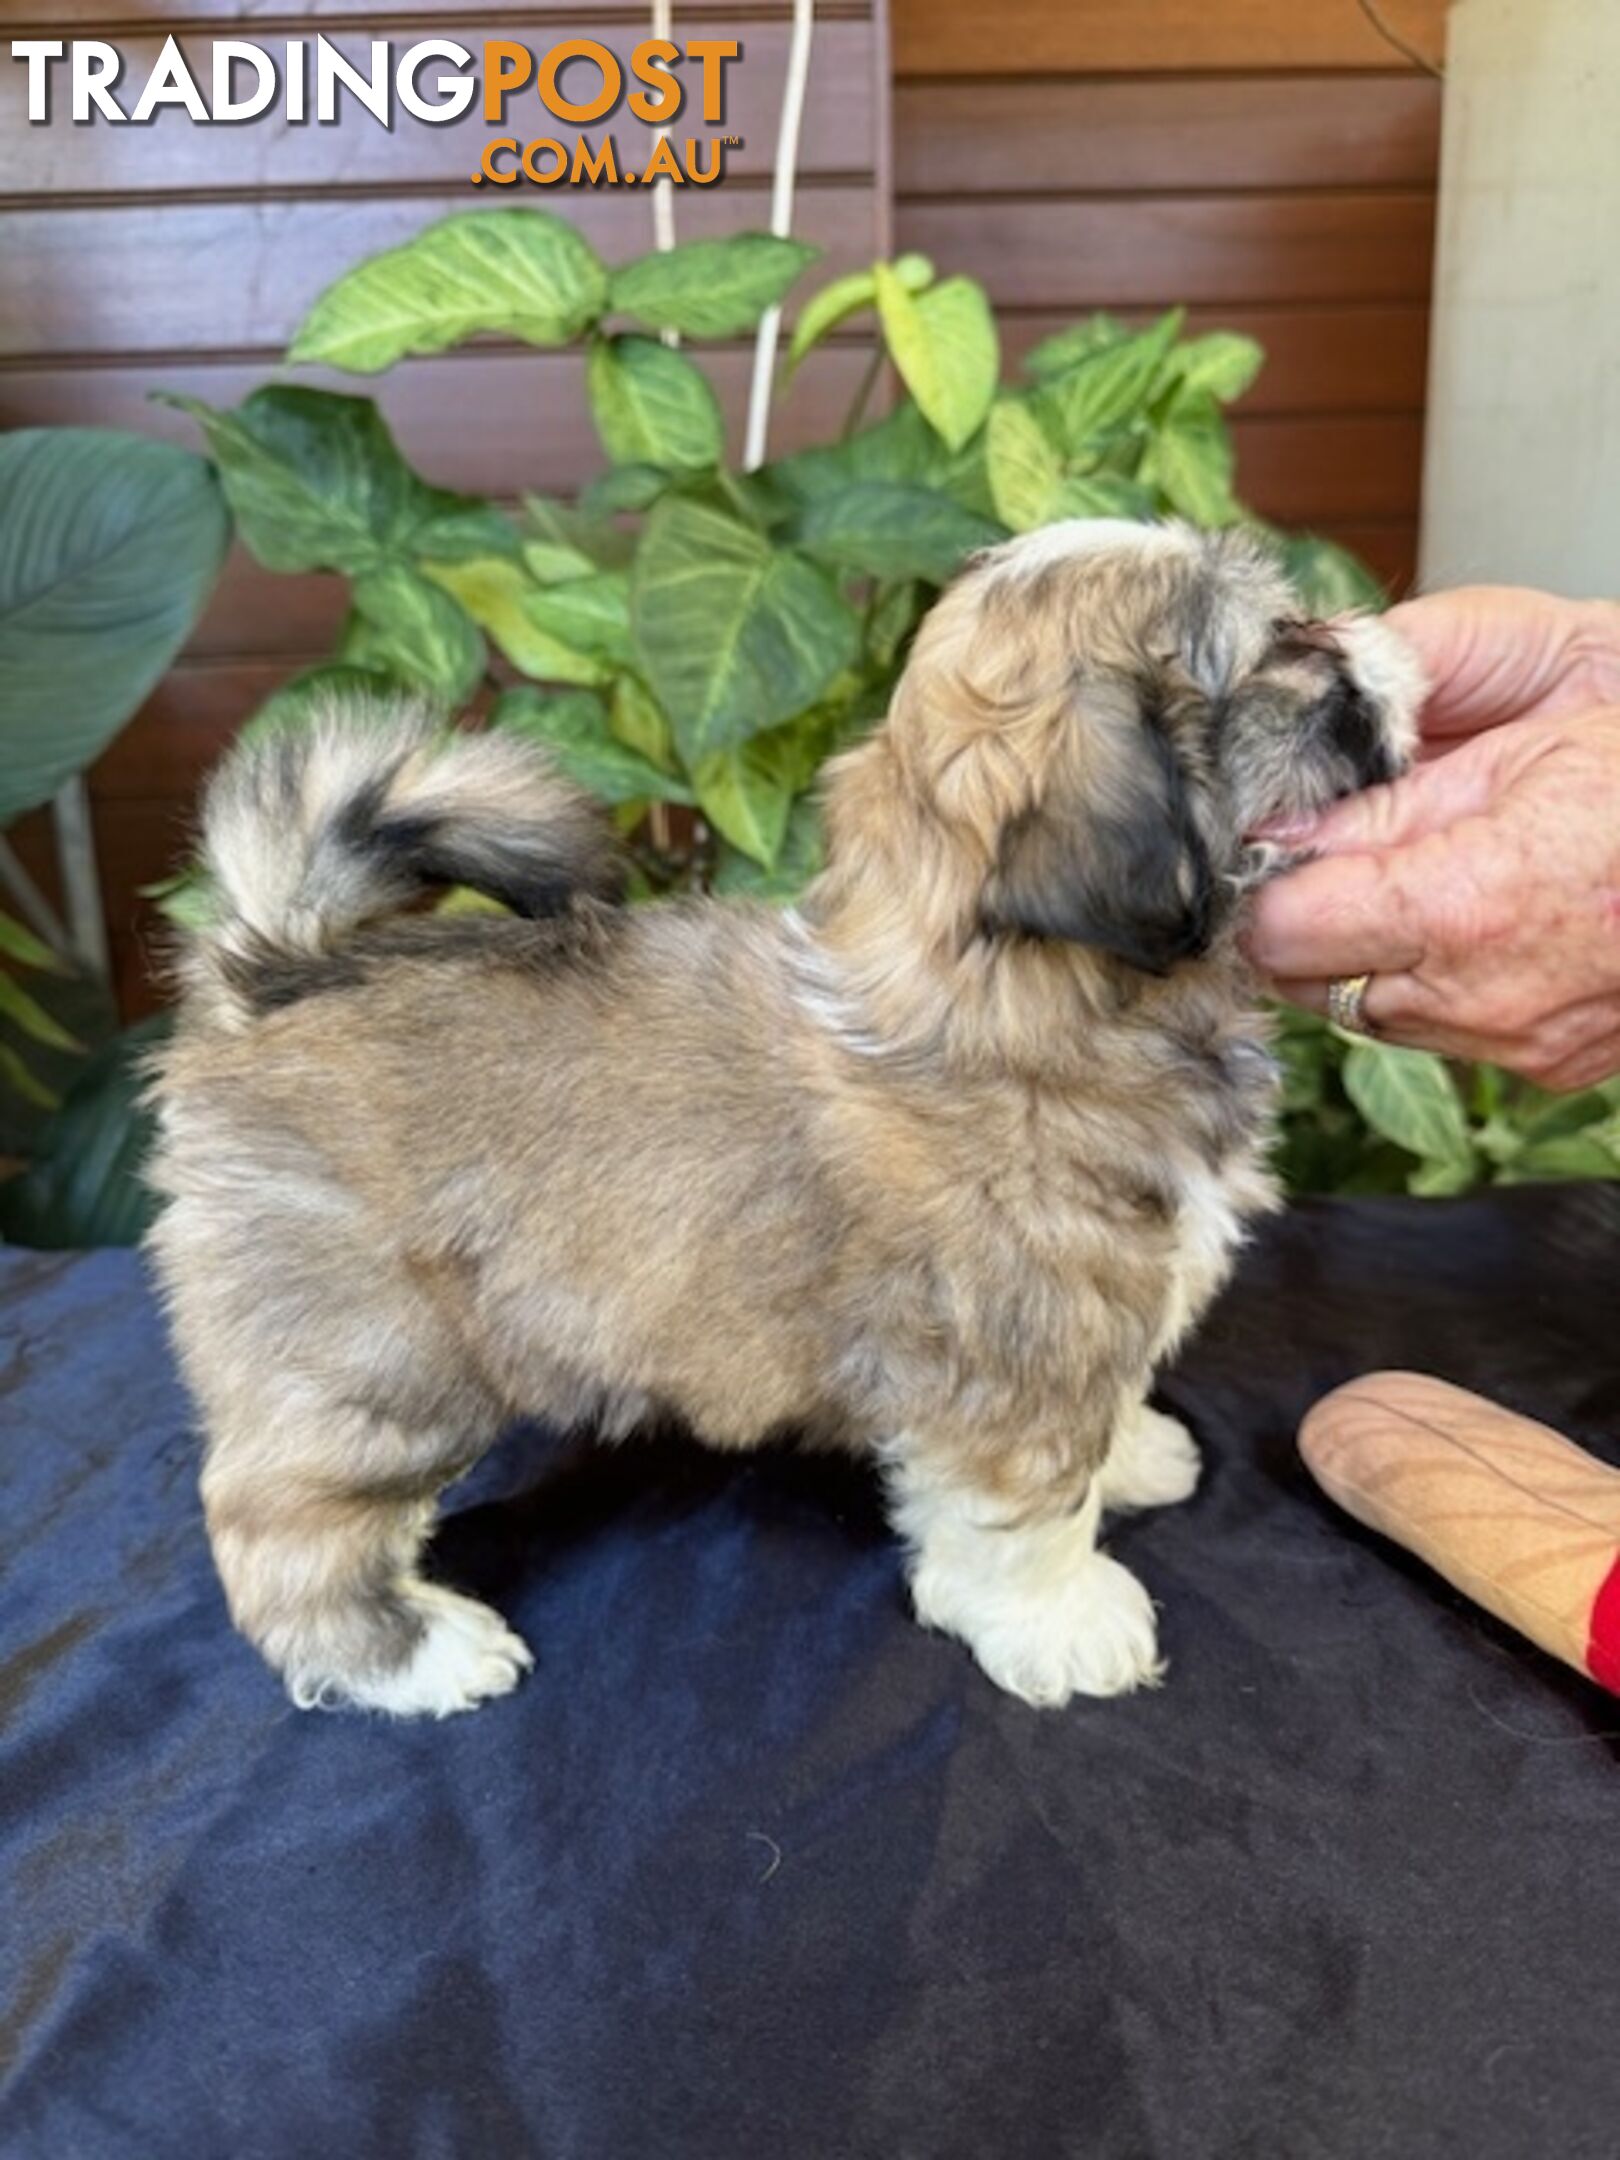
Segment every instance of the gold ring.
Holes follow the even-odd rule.
[[[1364,1002],[1372,977],[1369,972],[1329,981],[1327,992],[1327,1013],[1332,1024],[1344,1031],[1373,1038],[1376,1032],[1364,1018]]]

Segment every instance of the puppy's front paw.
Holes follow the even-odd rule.
[[[1188,1499],[1197,1486],[1201,1468],[1199,1449],[1185,1426],[1173,1417],[1144,1406],[1116,1433],[1099,1476],[1103,1508],[1116,1510],[1139,1509],[1173,1504]]]
[[[422,1616],[424,1628],[409,1658],[392,1673],[292,1684],[291,1693],[300,1707],[315,1707],[336,1700],[398,1716],[445,1717],[510,1691],[534,1662],[527,1645],[486,1605],[435,1584],[420,1582],[409,1585],[409,1600]]]
[[[1122,1565],[1103,1554],[1089,1553],[1060,1581],[1035,1589],[947,1584],[921,1568],[913,1583],[918,1618],[965,1641],[989,1678],[1001,1688],[1037,1708],[1060,1707],[1075,1695],[1116,1696],[1159,1681],[1163,1668],[1158,1655],[1154,1607],[1144,1588]]]

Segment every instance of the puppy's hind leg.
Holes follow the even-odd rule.
[[[399,1715],[447,1716],[509,1691],[533,1661],[526,1646],[489,1607],[423,1579],[417,1569],[439,1489],[481,1449],[452,1450],[351,1405],[282,1393],[257,1416],[214,1417],[201,1487],[214,1555],[235,1623],[280,1673],[300,1708],[349,1704]]]
[[[992,1682],[1036,1707],[1059,1707],[1076,1695],[1111,1696],[1156,1683],[1161,1674],[1153,1605],[1141,1583],[1096,1545],[1103,1495],[1100,1479],[1057,1478],[1009,1503],[1004,1482],[969,1474],[970,1462],[908,1436],[889,1451],[891,1516],[911,1548],[911,1588],[919,1620],[965,1641]]]

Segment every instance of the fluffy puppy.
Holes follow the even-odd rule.
[[[1199,1470],[1189,1434],[1146,1404],[1154,1372],[1222,1282],[1246,1217],[1275,1204],[1264,1162],[1273,1073],[1234,932],[1256,824],[1392,776],[1408,758],[1421,683],[1407,651],[1376,622],[1307,623],[1271,563],[1243,537],[1082,522],[1014,542],[979,559],[931,612],[885,722],[827,775],[826,868],[795,913],[702,899],[627,909],[608,831],[538,752],[511,738],[443,733],[411,714],[334,711],[307,731],[237,748],[208,789],[203,824],[218,918],[188,946],[180,1027],[160,1066],[157,1183],[169,1202],[151,1241],[207,1434],[202,1486],[213,1548],[235,1621],[286,1679],[295,1700],[444,1715],[510,1689],[531,1657],[497,1615],[419,1572],[437,1495],[521,1411],[615,1435],[670,1412],[723,1449],[793,1433],[868,1450],[883,1466],[920,1619],[965,1641],[994,1682],[1039,1706],[1124,1691],[1159,1676],[1153,1604],[1137,1580],[1096,1546],[1100,1511],[1183,1499]],[[500,898],[512,918],[396,916],[421,887],[454,880]]]

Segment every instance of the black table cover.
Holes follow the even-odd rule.
[[[296,1713],[227,1622],[200,1528],[193,1435],[145,1272],[134,1254],[0,1256],[0,2151],[52,2160],[405,2160],[537,2154],[560,2160],[998,2160],[1069,2154],[1092,2160],[1614,2160],[1620,2141],[1620,1705],[1466,1607],[1420,1568],[1336,1515],[1298,1467],[1292,1436],[1305,1406],[1336,1381],[1382,1364],[1422,1368],[1485,1391],[1620,1460],[1620,1193],[1589,1186],[1454,1201],[1305,1204],[1268,1228],[1163,1396],[1205,1443],[1207,1480],[1193,1503],[1122,1525],[1113,1542],[1161,1601],[1170,1679],[1156,1694],[1038,1714],[994,1692],[960,1649],[911,1625],[872,1478],[855,1464],[788,1454],[724,1460],[672,1439],[601,1450],[520,1433],[452,1497],[437,1567],[505,1611],[537,1650],[538,1670],[512,1698],[437,1726]]]

